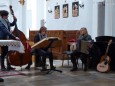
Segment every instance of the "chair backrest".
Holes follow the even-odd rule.
[[[73,51],[77,49],[77,46],[75,42],[71,42],[70,45],[70,51]]]

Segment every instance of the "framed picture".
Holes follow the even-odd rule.
[[[72,5],[72,15],[73,17],[77,17],[79,14],[79,2],[73,2]]]
[[[54,13],[54,18],[56,19],[60,18],[60,6],[58,4],[57,6],[55,6],[54,11],[55,15]]]
[[[62,13],[63,11],[62,15],[63,13],[63,18],[67,18],[68,16],[68,11],[69,7],[68,9],[68,4],[64,4],[63,6]]]

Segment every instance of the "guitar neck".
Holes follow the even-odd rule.
[[[109,49],[109,46],[108,45],[105,53],[105,55],[106,57]]]
[[[108,53],[109,47],[112,41],[113,40],[110,40],[107,47],[105,54],[105,58],[106,58]]]

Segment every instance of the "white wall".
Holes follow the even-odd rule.
[[[93,8],[93,13],[92,17],[93,15],[92,20],[93,20],[92,27],[92,32],[91,30],[92,34],[92,37],[94,40],[98,33],[97,31],[98,29],[98,2],[101,2],[105,0],[93,0],[93,4],[92,2]]]
[[[10,0],[0,0],[0,10],[9,10],[8,7],[10,2],[8,1]]]
[[[75,2],[75,0],[66,0],[66,3],[65,1],[65,0],[49,0],[45,3],[47,3],[47,9],[48,7],[52,9],[53,12],[52,13],[48,13],[47,11],[47,15],[46,24],[47,28],[53,30],[53,29],[56,30],[54,29],[65,30],[78,30],[82,27],[86,27],[88,30],[90,34],[92,30],[92,19],[93,7],[93,3],[92,5],[93,1],[91,0],[79,0],[82,1],[84,4],[84,8],[80,8],[79,6],[79,16],[77,17],[72,17],[72,2]],[[68,18],[63,18],[62,15],[62,8],[63,4],[66,4],[67,3],[69,6],[69,14]],[[57,2],[59,6],[60,4],[60,18],[58,19],[54,19],[54,6],[58,5],[57,4]]]
[[[115,23],[114,25],[115,21],[115,16],[114,18],[115,10],[115,0],[105,0],[105,30],[104,34],[105,33],[104,35],[109,36],[115,36]],[[97,29],[98,23],[98,19],[97,21],[98,18],[97,13],[98,15],[97,3],[100,2],[104,1],[104,0],[93,0],[93,23],[92,27],[93,25],[92,34],[93,32],[92,36],[95,37],[97,36],[97,30],[98,28]]]
[[[46,12],[45,14],[46,10],[45,11],[46,4],[46,0],[37,0],[37,28],[38,30],[41,26],[41,21],[42,19],[46,20]]]
[[[29,29],[32,30],[39,30],[39,29],[41,26],[41,21],[42,19],[46,19],[46,15],[45,11],[46,3],[45,5],[46,0],[29,0],[27,1],[26,14],[26,27],[27,31],[26,29],[27,33],[27,37],[29,37]]]
[[[105,23],[105,35],[114,36],[115,36],[115,16],[114,18],[115,10],[115,0],[106,0],[105,6],[106,4],[106,10],[105,15],[106,17],[105,20],[106,18]]]
[[[113,26],[112,31],[112,36],[115,36],[115,16],[114,18],[115,10],[115,0],[114,0],[113,4],[112,8],[113,6],[112,10],[113,8],[112,17],[113,15],[112,20],[113,18],[112,23]]]
[[[27,17],[26,15],[27,19],[28,24],[27,22],[28,26],[29,27],[26,27],[32,30],[36,30],[40,28],[41,26],[41,21],[42,19],[46,19],[46,15],[45,11],[46,3],[45,5],[46,0],[28,0],[28,3],[26,4],[30,4],[26,6],[28,6],[26,11]]]

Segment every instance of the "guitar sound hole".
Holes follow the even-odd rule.
[[[107,60],[103,63],[106,65],[108,63]]]

